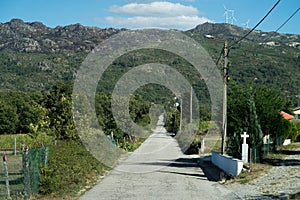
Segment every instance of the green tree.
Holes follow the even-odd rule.
[[[246,127],[244,128],[246,132],[250,135],[250,147],[254,147],[262,144],[262,141],[263,135],[260,123],[256,110],[256,106],[255,102],[253,98],[253,92],[251,86],[250,89],[248,105],[249,107],[248,113],[248,117],[246,121]]]
[[[110,135],[112,131],[113,132],[115,137],[121,141],[123,138],[123,131],[120,130],[117,126],[113,117],[111,107],[111,94],[109,93],[97,93],[95,99],[95,101],[96,105],[95,105],[97,117],[98,117],[98,121],[101,127],[105,134]]]
[[[4,92],[0,94],[0,98],[6,105],[14,108],[14,111],[17,116],[17,120],[11,123],[15,123],[15,133],[29,133],[31,129],[29,124],[35,124],[39,121],[41,117],[40,112],[40,104],[36,102],[37,98],[36,99],[36,94],[33,95],[22,92],[18,92],[14,91],[15,92]]]
[[[12,134],[16,133],[18,124],[18,117],[16,108],[12,106],[7,104],[0,100],[0,134],[7,133]]]
[[[281,96],[280,91],[276,90],[265,87],[254,87],[253,92],[254,99],[256,106],[256,111],[258,115],[258,118],[260,122],[262,131],[263,131],[264,135],[270,135],[273,141],[276,142],[276,138],[283,136],[286,131],[289,131],[287,126],[284,125],[286,120],[280,115],[280,111],[285,111],[291,113],[292,108],[290,107],[292,106],[291,102]]]
[[[77,139],[77,136],[73,119],[72,108],[72,101],[71,97],[72,89],[72,84],[68,83],[59,82],[52,87],[46,94],[44,105],[47,110],[47,114],[50,121],[49,126],[51,130],[58,139]]]
[[[229,83],[228,98],[228,141],[228,153],[235,156],[239,157],[241,141],[240,134],[245,130],[250,136],[250,148],[262,144],[262,137],[269,134],[274,142],[276,142],[278,137],[283,136],[286,134],[291,133],[291,127],[279,113],[283,110],[289,112],[291,104],[282,97],[279,91],[264,87],[260,87],[251,85],[240,85],[234,82]]]
[[[112,131],[115,137],[120,140],[123,140],[124,133],[117,125],[115,121],[112,113],[111,104],[111,93],[97,93],[96,96],[96,111],[98,118],[99,123],[106,135],[110,135]],[[139,125],[142,126],[148,125],[150,123],[150,119],[149,112],[150,104],[144,101],[143,100],[140,95],[136,94],[132,95],[129,103],[129,113],[132,121],[133,121]],[[118,101],[117,106],[123,107],[124,101],[124,97],[119,96],[116,100]],[[120,116],[126,115],[124,114],[122,109],[115,108],[116,111],[120,111],[116,114]],[[119,123],[123,123],[124,126],[130,123],[124,120],[125,121],[119,121]],[[141,131],[139,130],[132,130],[135,131]],[[130,134],[135,134],[133,133],[127,133]],[[122,119],[126,119],[124,118],[120,117]]]
[[[168,111],[167,110],[166,116],[165,127],[167,131],[171,133],[175,133],[175,134],[179,131],[180,121],[180,113],[178,109],[176,108],[173,109]]]

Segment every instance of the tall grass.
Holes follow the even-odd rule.
[[[14,140],[16,137],[16,142],[17,146],[16,146],[18,150],[22,149],[22,145],[28,146],[30,148],[45,146],[52,143],[54,139],[53,136],[46,135],[45,133],[40,133],[36,138],[32,138],[32,137],[26,134],[10,134],[0,135],[0,150],[3,149],[9,149],[13,150],[14,146]]]

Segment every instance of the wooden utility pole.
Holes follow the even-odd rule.
[[[223,110],[222,127],[222,154],[225,154],[226,143],[227,131],[227,82],[229,77],[228,74],[228,44],[227,40],[225,40],[224,45],[224,59],[223,76],[224,76],[223,79],[224,88],[223,91]]]
[[[182,132],[182,116],[183,112],[182,108],[183,108],[182,104],[183,100],[182,102],[182,97],[180,97],[180,135]]]
[[[192,103],[192,88],[191,86],[191,90],[190,93],[191,91],[190,96],[190,132],[189,130],[190,134],[190,138],[192,135],[192,121],[193,123],[192,116],[192,110],[193,112]]]

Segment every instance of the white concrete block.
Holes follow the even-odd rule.
[[[234,176],[238,176],[242,171],[243,167],[243,161],[238,159],[235,159],[229,156],[225,156],[213,151],[212,154],[211,160],[213,164],[221,169],[227,174]]]
[[[283,144],[284,146],[290,144],[291,144],[291,139],[285,139]]]

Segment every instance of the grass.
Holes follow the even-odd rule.
[[[9,185],[11,197],[14,199],[18,196],[23,192],[24,184],[23,186],[22,161],[22,154],[18,154],[16,155],[8,155],[7,165],[8,171]],[[6,193],[6,185],[4,173],[4,166],[2,161],[1,160],[0,173],[0,199],[4,198]],[[3,154],[0,154],[0,155],[2,159]]]
[[[254,184],[256,179],[268,173],[271,168],[271,166],[263,164],[258,163],[254,163],[253,165],[252,163],[251,169],[250,171],[246,171],[242,172],[239,176],[234,179],[233,179],[226,181],[226,184],[238,183],[243,184]]]
[[[110,168],[105,166],[92,156],[80,142],[71,140],[67,141],[58,140],[56,145],[53,144],[53,138],[48,136],[38,138],[34,142],[30,136],[23,134],[15,134],[13,135],[1,135],[0,140],[1,148],[12,149],[14,144],[14,138],[17,138],[17,148],[20,149],[23,143],[33,147],[42,143],[49,145],[50,149],[48,166],[41,169],[42,175],[39,194],[32,197],[32,199],[71,199],[78,198],[83,193],[95,185],[96,183]],[[16,156],[9,154],[8,159],[8,165],[11,173],[10,175],[11,189],[11,193],[18,194],[23,191],[23,179],[20,177],[22,169],[22,154],[18,153]],[[133,151],[139,147],[145,139],[138,138],[134,144],[126,143],[126,151]],[[3,196],[5,187],[5,181],[2,177],[3,173],[2,164],[0,167],[0,200]],[[2,153],[9,152],[7,151],[2,151]]]
[[[299,151],[300,147],[300,143],[293,143],[288,145],[279,147],[276,150],[276,152],[268,154],[263,160],[263,163],[270,165],[276,166],[285,165],[289,163],[289,161],[287,160],[285,160],[287,156],[291,155],[295,153],[295,151]]]
[[[49,144],[53,142],[53,137],[51,136],[46,135],[45,133],[40,133],[37,138],[33,138],[26,134],[10,134],[0,135],[0,150],[2,149],[9,150],[13,150],[14,146],[14,138],[16,138],[17,145],[17,149],[19,150],[22,149],[22,145],[25,145],[29,147],[29,148],[40,147],[43,145],[45,145]]]
[[[281,152],[279,151],[293,151],[299,149],[300,149],[300,142],[296,142],[298,143],[292,143],[288,145],[279,147],[278,146],[277,151]]]
[[[43,146],[52,143],[54,137],[48,136],[45,134],[40,134],[37,138],[33,139],[33,138],[26,134],[9,134],[5,135],[0,135],[0,158],[2,159],[3,155],[6,154],[8,155],[7,165],[8,169],[9,183],[10,192],[12,199],[22,199],[24,187],[23,180],[23,172],[22,174],[23,167],[22,158],[22,154],[21,150],[23,145],[26,145],[30,149]],[[3,196],[6,192],[6,188],[4,174],[4,169],[3,162],[1,162],[0,169],[0,199],[5,197]],[[14,142],[16,137],[16,142],[17,154],[13,156]]]
[[[73,199],[77,197],[85,191],[93,186],[99,179],[109,168],[104,166],[87,151],[81,143],[74,141],[58,141],[56,146],[52,145],[50,146],[50,150],[49,163],[48,167],[42,169],[42,179],[40,187],[40,194],[35,197],[35,199],[57,199]]]

